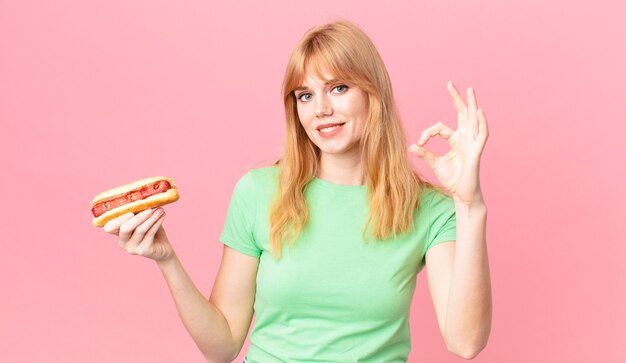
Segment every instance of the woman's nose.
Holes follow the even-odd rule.
[[[332,108],[326,97],[322,96],[317,98],[316,103],[315,113],[317,117],[322,117],[332,115]]]

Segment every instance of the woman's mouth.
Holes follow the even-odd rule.
[[[343,126],[346,123],[339,123],[335,124],[320,125],[317,129],[321,137],[328,137],[333,136],[340,132],[342,130]]]

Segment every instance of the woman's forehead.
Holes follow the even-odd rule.
[[[307,67],[304,71],[298,83],[301,88],[315,84],[328,84],[336,82],[342,78],[340,77],[329,70],[325,67]]]
[[[300,83],[303,86],[308,84],[312,84],[318,83],[322,84],[330,82],[336,78],[330,73],[323,70],[319,72],[310,72],[308,71],[304,73]]]

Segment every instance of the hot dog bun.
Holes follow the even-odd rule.
[[[105,212],[101,215],[92,219],[92,224],[97,227],[102,227],[110,220],[127,213],[131,212],[136,214],[149,208],[153,208],[168,204],[177,201],[179,198],[178,188],[171,178],[163,176],[156,176],[135,181],[103,192],[95,196],[90,204],[92,208],[100,202],[110,198],[126,194],[159,181],[165,181],[169,183],[170,187],[167,191],[152,195],[144,199],[132,201],[132,202],[115,207]]]

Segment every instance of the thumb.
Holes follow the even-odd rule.
[[[434,153],[422,146],[419,146],[415,144],[411,144],[408,150],[422,159],[432,168],[433,168],[435,161],[437,157]]]

